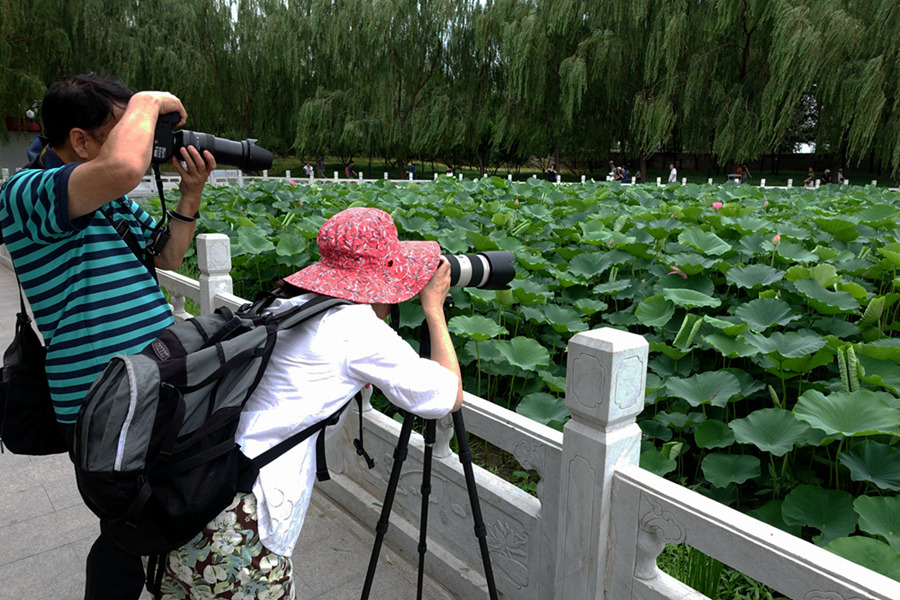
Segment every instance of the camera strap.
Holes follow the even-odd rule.
[[[161,205],[161,218],[150,237],[150,241],[147,245],[146,252],[151,259],[161,254],[170,237],[170,233],[167,223],[168,212],[166,208],[163,185],[158,164],[153,163],[152,167],[155,177]],[[155,269],[153,272],[155,279]]]

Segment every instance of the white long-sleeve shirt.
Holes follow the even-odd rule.
[[[321,316],[279,333],[274,351],[261,382],[248,401],[240,419],[236,439],[247,456],[253,458],[295,433],[330,416],[346,403],[367,383],[377,386],[393,404],[425,418],[440,418],[453,408],[458,388],[457,375],[433,361],[422,358],[379,317],[369,305],[346,305],[331,309]],[[263,468],[253,488],[258,501],[259,538],[268,549],[285,556],[291,556],[300,532],[313,488],[316,460],[315,435]],[[275,302],[270,310],[276,313],[305,302],[310,295]]]

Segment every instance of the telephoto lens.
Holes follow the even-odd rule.
[[[201,154],[205,150],[209,151],[220,165],[236,166],[243,171],[262,171],[271,168],[273,161],[273,153],[256,145],[256,139],[246,139],[242,141],[235,141],[200,132],[185,130],[173,131],[173,127],[180,121],[180,113],[168,113],[159,116],[154,133],[154,139],[151,162],[155,164],[161,164],[170,160],[173,155],[181,159],[180,151],[181,147],[194,146]]]
[[[499,290],[508,289],[508,284],[515,276],[515,270],[512,264],[514,256],[510,251],[486,251],[475,254],[453,255],[443,256],[450,264],[451,287],[473,287],[490,290]]]
[[[248,139],[237,141],[217,137],[210,134],[185,130],[180,130],[175,133],[175,146],[176,150],[182,147],[193,146],[200,152],[207,149],[215,157],[217,164],[234,166],[243,171],[260,171],[270,169],[274,160],[271,152],[256,145],[256,139]]]

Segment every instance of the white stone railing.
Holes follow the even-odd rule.
[[[568,343],[566,404],[572,416],[562,434],[467,392],[463,412],[468,432],[512,454],[525,469],[534,469],[540,477],[536,498],[481,468],[474,467],[497,587],[503,598],[530,600],[704,599],[702,595],[658,570],[655,562],[665,543],[685,543],[796,600],[900,599],[900,584],[638,467],[641,432],[635,420],[643,408],[648,346],[641,336],[607,328],[575,335]],[[428,571],[462,599],[488,597],[462,469],[450,446],[452,427],[447,417],[439,423],[434,453],[427,561]],[[358,433],[354,414],[328,442],[327,451],[332,480],[316,485],[353,515],[374,528],[379,516],[401,424],[365,405],[365,446],[377,463],[370,471],[356,454],[351,441]],[[162,271],[159,282],[177,296],[192,297],[206,311],[223,304],[235,309],[246,301],[231,295],[228,237],[220,234],[202,234],[197,241],[202,274],[199,283]],[[387,540],[413,561],[417,559],[423,439],[414,433],[397,492]]]
[[[240,170],[217,170],[211,174],[208,181],[209,185],[234,185],[243,186],[246,181],[285,180],[298,185],[313,183],[370,183],[380,180],[373,178],[365,178],[362,172],[355,178],[341,178],[336,171],[332,178],[300,177],[292,177],[290,170],[282,177],[269,176],[267,171],[261,176],[245,176]],[[157,183],[154,176],[146,175],[138,186],[127,195],[134,198],[158,197]],[[161,176],[164,192],[169,192],[177,188],[180,178],[176,175],[166,174]],[[792,179],[788,179],[786,186],[767,185],[765,177],[757,185],[765,189],[777,188],[788,189],[794,187]],[[0,185],[11,175],[9,168],[1,168],[0,173]],[[397,183],[406,183],[412,179],[391,179],[386,171],[382,179]],[[660,177],[656,177],[656,184],[659,188],[668,184]],[[814,185],[798,186],[819,189],[822,180],[816,180]],[[578,182],[564,182],[557,178],[557,185],[569,185]],[[579,182],[586,183],[588,178],[582,175]],[[683,177],[680,184],[687,185],[687,178]],[[871,180],[871,186],[878,186],[877,180]],[[506,178],[512,182],[513,174],[508,174]],[[714,180],[710,177],[706,183],[712,185]],[[849,185],[850,181],[846,178],[842,185]],[[729,175],[727,182],[733,182],[733,176]],[[462,180],[463,174],[452,176]],[[434,179],[438,179],[441,175],[434,173]],[[21,169],[17,168],[12,171],[12,174]],[[900,191],[896,188],[891,188],[892,191]],[[610,181],[611,177],[606,177],[606,181]],[[635,185],[629,183],[625,186]],[[536,174],[539,178],[542,174]],[[746,183],[742,185],[754,185]]]

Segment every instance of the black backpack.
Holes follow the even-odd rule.
[[[267,297],[234,313],[225,307],[168,327],[138,355],[114,357],[91,387],[79,410],[74,441],[74,461],[79,490],[88,507],[101,519],[102,530],[126,551],[140,555],[160,555],[186,543],[231,502],[238,491],[250,491],[260,468],[309,437],[337,421],[346,406],[327,419],[305,429],[251,461],[233,440],[242,408],[261,379],[275,344],[277,331],[292,327],[337,305],[350,303],[345,300],[319,295],[303,305],[276,315],[260,315],[275,297],[269,293]],[[324,435],[318,435],[318,478],[328,479],[324,458]]]

